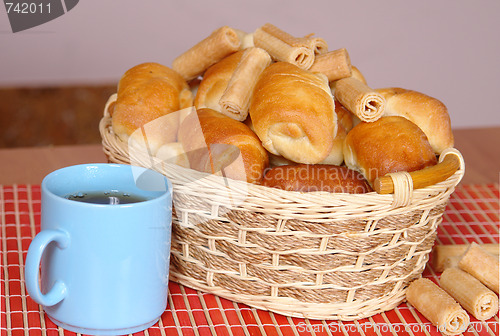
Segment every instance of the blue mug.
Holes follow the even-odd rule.
[[[168,281],[171,234],[172,199],[172,186],[168,179],[157,172],[145,168],[116,164],[84,164],[56,170],[45,177],[41,186],[41,230],[32,241],[28,250],[25,267],[25,277],[27,290],[32,299],[41,305],[48,316],[55,324],[73,332],[95,335],[119,335],[133,333],[146,329],[156,323],[167,307]],[[102,195],[108,195],[110,201],[105,204],[89,203],[83,199],[88,195]],[[120,202],[120,198],[134,197],[134,203]]]

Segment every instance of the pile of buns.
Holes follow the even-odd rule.
[[[112,120],[113,131],[122,141],[147,143],[148,153],[161,159],[194,169],[252,183],[294,191],[322,191],[355,193],[370,192],[375,178],[397,171],[414,171],[436,164],[436,156],[454,144],[447,109],[439,100],[415,91],[398,88],[371,89],[360,71],[352,65],[347,51],[343,48],[330,51],[325,40],[311,35],[295,37],[270,24],[265,24],[250,34],[226,26],[218,29],[175,59],[170,67],[155,63],[142,63],[128,70],[119,81],[116,100],[107,107]]]

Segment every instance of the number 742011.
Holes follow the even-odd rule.
[[[33,3],[25,2],[19,3],[7,2],[5,3],[8,14],[12,12],[20,14],[50,13],[51,9],[51,2],[45,4],[41,3]]]

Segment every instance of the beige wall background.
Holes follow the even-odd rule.
[[[450,112],[454,128],[500,126],[498,98],[500,94],[500,0],[424,0],[418,1],[384,0],[331,1],[294,0],[286,1],[270,0],[238,1],[216,0],[208,1],[112,0],[81,0],[76,7],[66,14],[39,27],[13,34],[10,28],[4,6],[0,6],[0,87],[115,83],[128,68],[148,60],[170,65],[175,57],[222,25],[227,25],[250,32],[267,21],[296,36],[314,33],[327,41],[331,50],[345,47],[349,52],[352,63],[362,70],[371,88],[396,86],[423,92],[439,99],[446,104]]]

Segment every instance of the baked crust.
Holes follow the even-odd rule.
[[[312,73],[286,62],[276,62],[265,69],[256,85],[249,111],[255,131],[268,151],[273,154],[282,156],[295,162],[311,164],[317,163],[325,159],[332,149],[334,138],[337,132],[337,119],[334,109],[334,103],[326,76]]]
[[[384,114],[386,116],[401,116],[406,118],[416,124],[426,135],[435,153],[440,154],[443,150],[454,147],[454,139],[451,127],[451,123],[447,108],[442,102],[437,99],[416,91],[393,87],[378,89],[376,91],[383,95],[386,101],[386,108]]]
[[[138,142],[146,141],[153,154],[163,144],[176,141],[179,118],[175,112],[192,104],[192,100],[187,83],[178,73],[167,67],[157,63],[142,63],[126,71],[120,80],[118,86],[116,102],[112,106],[112,126],[114,133],[124,141],[128,141],[129,137],[133,135],[135,131],[144,127],[143,132],[139,131],[134,136]],[[160,118],[168,115],[168,118]],[[145,141],[143,138],[145,132]]]
[[[251,129],[246,125],[211,109],[205,108],[189,114],[182,123],[179,130],[179,139],[188,157],[191,169],[214,174],[221,173],[226,177],[251,183],[260,183],[265,169],[268,165],[268,156],[259,139]]]
[[[362,122],[355,126],[347,135],[344,146],[344,158],[347,166],[362,173],[371,185],[377,177],[391,173],[401,171],[409,172],[419,170],[437,163],[436,157],[423,131],[413,123],[405,118],[396,116],[384,117],[372,123]]]

